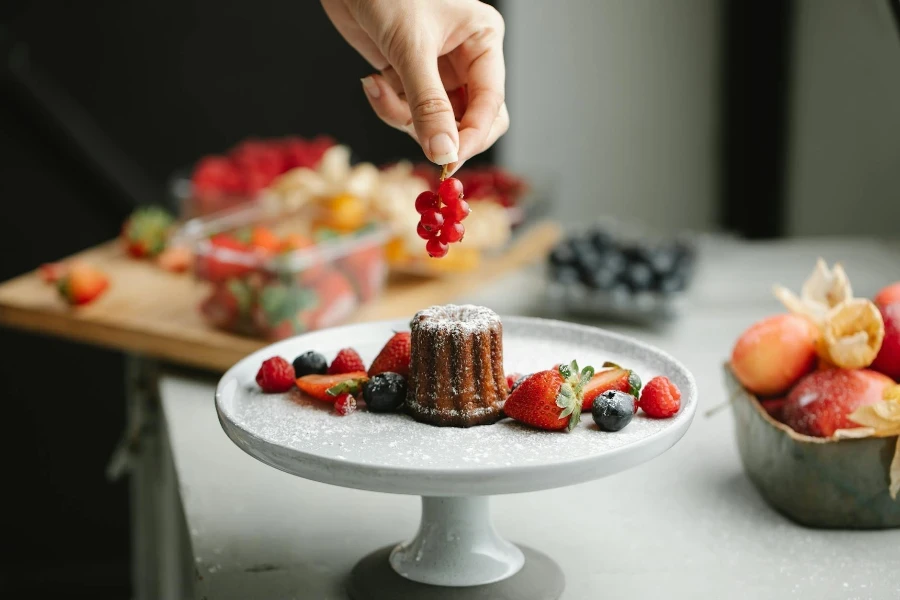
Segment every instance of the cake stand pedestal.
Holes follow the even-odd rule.
[[[413,540],[381,548],[361,559],[352,571],[346,588],[352,600],[552,600],[561,597],[565,580],[560,566],[542,552],[505,541],[493,527],[489,506],[490,495],[544,490],[592,480],[634,467],[666,451],[686,433],[696,409],[696,386],[690,373],[669,355],[639,342],[598,329],[554,321],[510,317],[504,319],[504,362],[508,372],[533,372],[575,357],[582,364],[601,364],[607,360],[632,367],[645,379],[665,373],[682,391],[682,410],[670,420],[652,420],[639,413],[628,427],[617,433],[600,433],[588,417],[569,433],[535,431],[507,419],[493,425],[465,429],[436,427],[418,422],[403,414],[378,414],[360,411],[346,417],[337,416],[325,404],[308,399],[297,391],[286,394],[262,394],[253,379],[262,361],[274,355],[293,357],[313,347],[329,357],[349,341],[370,362],[393,332],[402,329],[407,323],[394,321],[355,325],[317,332],[279,342],[244,359],[227,372],[217,386],[216,409],[224,432],[244,451],[268,465],[300,477],[344,487],[422,497],[422,514],[418,531]]]

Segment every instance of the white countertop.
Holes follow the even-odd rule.
[[[900,530],[873,532],[817,531],[795,525],[768,507],[744,475],[734,442],[731,413],[725,409],[708,418],[702,413],[725,401],[721,367],[738,335],[753,321],[780,309],[769,290],[776,281],[798,290],[818,256],[843,262],[858,295],[871,295],[887,282],[900,280],[900,253],[895,245],[855,240],[811,240],[774,244],[749,244],[712,238],[705,242],[689,308],[681,318],[658,331],[613,326],[678,356],[695,375],[700,391],[699,410],[691,429],[673,449],[644,465],[606,479],[549,491],[493,497],[494,520],[502,536],[545,551],[561,565],[568,580],[564,600],[596,598],[900,598]],[[419,519],[419,498],[350,490],[299,479],[261,464],[238,449],[223,433],[215,415],[212,382],[167,375],[161,382],[162,400],[197,570],[198,599],[345,599],[342,582],[357,560],[374,549],[413,536]],[[539,299],[530,293],[540,282],[533,271],[514,274],[464,301],[487,305],[502,313],[541,315]],[[568,511],[577,511],[581,518],[573,522]]]

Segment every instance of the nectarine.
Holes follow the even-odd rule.
[[[783,422],[799,433],[819,437],[830,437],[838,429],[860,427],[846,417],[861,406],[873,404],[882,400],[884,390],[894,382],[884,375],[868,369],[831,369],[823,371],[817,371],[806,376],[792,389],[782,410]]]
[[[873,300],[876,305],[880,306],[884,306],[895,303],[900,302],[900,282],[896,282],[881,289]]]
[[[784,394],[803,376],[812,370],[816,363],[816,347],[817,329],[807,318],[794,314],[781,314],[766,318],[754,324],[742,334],[732,350],[731,361],[732,370],[739,381],[748,391],[761,396],[772,396]]]
[[[884,322],[885,332],[880,351],[872,364],[871,368],[896,380],[900,378],[900,301],[887,305],[879,306]]]

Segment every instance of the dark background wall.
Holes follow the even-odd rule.
[[[135,172],[129,180],[141,199],[164,199],[166,181],[174,171],[188,167],[202,154],[222,151],[245,137],[328,134],[349,145],[360,159],[384,162],[400,158],[420,159],[420,150],[408,137],[381,124],[367,105],[359,80],[371,69],[335,32],[316,1],[114,0],[29,2],[8,0],[0,5],[0,43],[4,52],[0,92],[0,194],[4,235],[0,235],[0,281],[115,236],[131,206],[129,198],[60,134],[51,115],[33,101],[32,90],[45,90],[54,110],[81,109],[90,121],[67,117],[68,124],[101,132],[90,145]],[[119,354],[0,329],[0,396],[4,404],[3,461],[13,483],[3,495],[1,588],[14,589],[27,582],[30,598],[87,590],[96,598],[126,598],[129,594],[127,483],[107,484],[102,471],[123,427],[123,360]],[[20,64],[25,49],[30,67],[9,71],[8,59]]]

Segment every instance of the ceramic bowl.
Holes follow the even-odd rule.
[[[836,441],[799,434],[786,425],[775,420],[765,411],[756,397],[743,388],[726,363],[725,375],[735,419],[735,431],[740,456],[747,475],[769,505],[795,522],[808,527],[838,529],[886,529],[900,527],[900,498],[893,500],[889,493],[889,467],[897,442],[897,437],[854,439]]]

